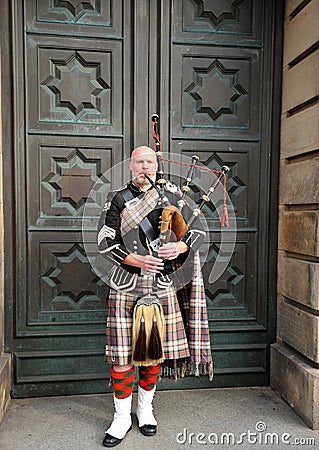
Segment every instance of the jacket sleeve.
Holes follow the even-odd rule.
[[[120,228],[121,223],[120,218],[121,209],[119,199],[120,193],[110,193],[102,211],[99,221],[97,235],[97,241],[99,253],[104,257],[119,265],[121,265],[128,254],[130,253],[124,245],[121,237]]]

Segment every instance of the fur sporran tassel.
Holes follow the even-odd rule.
[[[146,366],[158,363],[162,363],[164,360],[163,341],[164,335],[164,320],[162,308],[157,297],[150,294],[138,300],[134,309],[133,320],[132,351],[132,364],[139,366],[142,365]]]
[[[142,316],[140,321],[140,325],[138,334],[133,355],[133,359],[137,361],[144,361],[146,357],[146,342],[145,321],[143,316]]]
[[[163,351],[162,344],[158,329],[156,315],[154,315],[153,320],[151,331],[150,342],[148,352],[149,358],[155,360],[159,359],[163,357]]]

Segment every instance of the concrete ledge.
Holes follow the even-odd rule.
[[[306,423],[313,429],[319,429],[319,369],[313,367],[307,363],[306,359],[282,343],[276,343],[271,346],[271,365],[270,384],[289,404]]]
[[[0,423],[8,406],[10,399],[11,377],[11,355],[7,354],[3,354],[0,358]]]

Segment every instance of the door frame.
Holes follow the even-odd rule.
[[[15,207],[16,195],[14,183],[13,184],[15,169],[15,150],[17,143],[17,137],[14,133],[17,124],[17,120],[14,114],[14,86],[13,82],[14,78],[14,61],[12,23],[12,2],[9,0],[4,0],[3,5],[3,12],[0,17],[1,67],[1,89],[0,93],[1,97],[2,117],[2,179],[3,205],[11,205],[11,208],[3,208],[3,217],[4,263],[3,267],[4,275],[4,339],[4,351],[10,353],[10,341],[14,331],[13,316],[13,310],[15,294],[15,274],[16,262],[14,257],[17,244],[15,232]]]
[[[15,206],[19,198],[20,186],[13,181],[19,177],[17,160],[19,149],[25,145],[25,131],[19,114],[24,115],[24,99],[14,94],[14,78],[19,72],[16,65],[21,64],[14,52],[16,33],[21,37],[24,30],[18,30],[16,26],[15,3],[10,0],[3,0],[2,13],[0,19],[1,55],[1,97],[2,119],[2,146],[4,225],[4,268],[5,324],[5,351],[10,353],[10,344],[16,333],[16,325],[14,317],[14,309],[16,294],[17,272],[19,268],[19,263],[16,259],[17,250],[21,244],[16,232],[16,221]],[[264,145],[273,150],[269,160],[271,179],[269,185],[269,207],[268,250],[268,298],[269,302],[268,319],[276,318],[277,272],[277,242],[278,208],[279,159],[280,137],[281,95],[282,40],[283,32],[284,0],[271,2],[272,15],[265,20],[272,21],[272,39],[267,48],[274,51],[272,64],[265,68],[263,76],[268,76],[267,85],[272,95],[272,112],[271,117],[265,117],[264,129],[268,127],[269,133],[265,140]],[[169,113],[163,111],[164,103],[157,105],[154,100],[144,95],[142,101],[135,92],[133,102],[144,101],[144,114],[154,111],[161,106],[161,117],[165,117]],[[138,133],[140,120],[144,117],[134,114],[132,144],[136,144],[150,138],[145,131]],[[168,11],[167,3],[163,2],[156,2],[156,7],[166,15]],[[148,63],[160,67],[153,43],[152,59]],[[151,81],[151,90],[155,93],[159,76],[157,72],[155,76]],[[151,24],[151,34],[158,32],[159,22]],[[276,321],[268,324],[272,328],[274,343],[276,336]],[[137,61],[134,68],[135,74],[144,68]],[[164,135],[161,141],[168,142],[168,138]],[[141,0],[144,6],[148,4],[148,0]],[[135,21],[141,20],[140,16],[136,16]],[[18,207],[23,209],[25,205],[19,204]],[[182,388],[193,386],[186,384]],[[23,45],[22,37],[19,45]],[[161,46],[166,43],[162,39]],[[269,367],[269,351],[268,353],[268,369]],[[166,83],[164,78],[160,83]],[[218,388],[218,383],[213,385]]]

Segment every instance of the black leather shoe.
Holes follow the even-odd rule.
[[[103,446],[108,447],[114,447],[121,443],[124,438],[120,439],[112,436],[108,433],[106,433],[103,442]],[[132,425],[131,425],[127,432],[131,431],[132,429]]]
[[[148,425],[146,424],[140,427],[139,428],[140,432],[145,436],[154,436],[156,434],[157,430],[157,426],[155,425]]]

